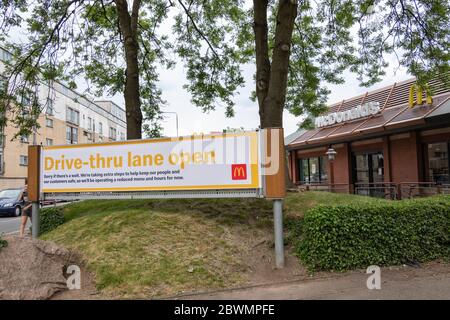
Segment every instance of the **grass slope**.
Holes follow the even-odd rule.
[[[41,237],[81,252],[86,260],[89,268],[95,275],[98,288],[106,295],[114,297],[145,297],[175,294],[185,291],[228,287],[247,282],[250,268],[246,255],[251,254],[256,239],[272,236],[272,207],[271,202],[261,199],[185,199],[181,200],[131,200],[85,201],[64,206],[64,212],[67,222],[53,231]],[[343,195],[317,192],[290,193],[285,202],[285,212],[287,219],[301,217],[308,208],[323,203],[335,203],[377,201],[371,198],[349,195]]]

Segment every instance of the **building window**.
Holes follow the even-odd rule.
[[[5,170],[4,158],[3,154],[0,153],[0,174],[3,175],[5,171],[4,168]]]
[[[89,129],[87,130],[92,130],[92,118],[88,117],[87,119],[88,123],[87,128]]]
[[[0,60],[6,62],[7,62],[11,61],[12,57],[12,54],[0,48]]]
[[[46,119],[46,127],[53,128],[53,119],[47,118]]]
[[[28,136],[24,135],[20,136],[20,142],[23,143],[29,143],[29,139]]]
[[[0,93],[6,93],[7,89],[7,80],[4,76],[0,75]]]
[[[428,178],[430,182],[434,182],[440,184],[449,184],[449,160],[448,153],[449,147],[447,142],[442,143],[434,143],[428,144]]]
[[[27,94],[22,94],[21,98],[20,99],[22,105],[25,106],[30,106],[31,104],[31,100]]]
[[[102,122],[99,122],[99,135],[103,135],[103,127]]]
[[[110,126],[109,137],[110,139],[115,140],[116,140],[117,136],[117,130],[115,128],[111,127]]]
[[[122,131],[120,134],[120,140],[123,141],[125,140],[125,135]]]
[[[67,126],[66,129],[66,143],[69,144],[77,144],[78,142],[78,128]]]
[[[328,178],[327,175],[327,169],[328,161],[326,157],[313,157],[307,158],[299,159],[299,179],[301,183],[322,183],[326,182]]]
[[[80,115],[79,111],[73,109],[69,107],[67,107],[67,110],[66,121],[76,125],[79,125]]]
[[[46,145],[48,146],[52,146],[53,144],[53,139],[46,138]]]
[[[53,116],[54,114],[54,103],[52,99],[48,98],[47,101],[46,114],[50,116]]]
[[[28,156],[24,155],[20,155],[20,166],[27,166],[28,164]]]

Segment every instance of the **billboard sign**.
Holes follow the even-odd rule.
[[[260,132],[242,132],[238,133],[195,136],[101,143],[42,147],[40,158],[40,192],[45,193],[133,191],[203,190],[224,189],[261,189]]]

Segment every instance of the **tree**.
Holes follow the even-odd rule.
[[[325,111],[328,92],[327,83],[340,84],[344,83],[343,71],[348,70],[355,73],[363,86],[369,86],[381,80],[386,68],[388,55],[396,55],[399,65],[403,66],[423,84],[438,74],[445,81],[449,81],[450,41],[450,5],[448,1],[426,0],[323,0],[314,2],[306,0],[253,0],[253,6],[246,10],[235,8],[246,19],[235,24],[238,35],[224,40],[234,39],[236,46],[233,52],[224,51],[226,58],[236,56],[243,63],[252,63],[256,64],[255,89],[254,97],[258,103],[261,128],[283,126],[283,110],[287,109],[296,116],[307,115],[304,125],[311,125],[311,118]],[[202,67],[197,72],[188,69],[194,76],[190,77],[191,84],[189,88],[196,94],[204,97],[209,91],[204,88],[201,74],[209,74],[218,71],[210,66],[200,64],[206,58],[193,55],[189,59],[191,64]],[[184,44],[188,47],[191,39],[188,35],[183,35]],[[209,21],[208,29],[214,29],[214,21]],[[208,30],[208,37],[215,34]],[[215,108],[211,106],[204,108],[208,110]]]
[[[254,0],[256,48],[263,48],[256,51],[258,76],[256,81],[263,81],[257,88],[259,105],[264,115],[269,109],[269,121],[262,120],[262,125],[275,126],[282,126],[282,111],[284,106],[295,115],[305,114],[315,116],[324,111],[328,91],[324,83],[344,83],[342,72],[347,69],[356,73],[363,86],[368,86],[380,80],[385,73],[387,55],[396,54],[400,65],[405,66],[422,84],[437,75],[444,75],[448,81],[449,61],[450,21],[449,17],[450,7],[448,1],[422,1],[386,0],[343,1],[327,0],[318,2],[314,8],[309,1],[279,1],[278,4],[273,44],[272,64],[268,65],[266,39],[264,16],[267,11],[266,2]],[[304,124],[310,124],[310,117]],[[269,67],[270,75],[265,72]]]
[[[311,124],[311,118],[324,111],[328,93],[327,83],[344,83],[343,73],[346,69],[356,73],[362,85],[368,86],[380,80],[384,74],[389,55],[397,56],[399,65],[403,66],[422,83],[437,75],[449,79],[450,43],[450,5],[448,1],[428,0],[299,0],[207,0],[140,0],[129,1],[121,0],[64,0],[60,1],[38,0],[34,6],[25,0],[5,0],[0,3],[0,27],[4,30],[24,23],[22,10],[33,12],[26,22],[30,35],[26,45],[11,44],[7,45],[19,60],[9,74],[21,72],[25,80],[35,81],[38,72],[47,81],[83,75],[100,91],[112,93],[124,92],[126,103],[128,138],[140,137],[141,108],[147,120],[155,123],[158,119],[159,107],[163,104],[161,93],[157,88],[157,65],[172,66],[174,59],[183,61],[188,82],[185,87],[191,94],[193,103],[206,111],[213,110],[223,103],[228,117],[234,114],[233,96],[244,83],[240,68],[248,63],[256,66],[254,99],[258,102],[261,128],[283,126],[283,110],[287,109],[296,116],[305,115],[309,117],[303,124]],[[173,34],[169,37],[161,33],[161,26],[173,23]],[[26,86],[16,86],[16,91],[26,91]],[[169,53],[174,54],[172,59],[168,59]]]
[[[21,129],[20,134],[29,132],[32,126],[36,125],[35,117],[21,116],[27,107],[19,97],[28,96],[28,100],[32,100],[31,109],[33,114],[38,114],[47,104],[40,102],[34,88],[40,82],[49,82],[57,80],[66,81],[72,89],[76,87],[75,78],[83,75],[88,81],[89,91],[94,90],[96,94],[108,93],[112,95],[123,92],[125,102],[128,138],[141,138],[141,132],[143,119],[142,110],[147,121],[147,131],[157,136],[160,128],[154,120],[158,120],[160,106],[164,103],[161,98],[161,93],[156,86],[157,79],[156,64],[162,64],[170,67],[172,63],[165,55],[170,46],[165,35],[157,37],[154,32],[167,12],[168,8],[164,0],[147,2],[135,0],[130,9],[126,0],[103,1],[71,0],[54,1],[42,0],[37,1],[7,0],[0,3],[0,29],[6,33],[13,27],[26,27],[28,34],[27,40],[24,44],[3,40],[3,45],[12,53],[14,58],[6,70],[8,85],[3,103],[16,115],[12,120]],[[152,10],[152,16],[148,17],[141,11]]]
[[[42,0],[35,1],[17,0],[5,0],[0,2],[0,31],[9,35],[14,28],[27,28],[28,38],[22,43],[3,37],[1,44],[13,54],[13,58],[7,66],[6,71],[8,86],[0,98],[12,116],[10,120],[20,129],[18,135],[30,133],[32,127],[37,125],[36,117],[46,106],[46,101],[41,102],[34,88],[39,82],[64,81],[72,88],[76,87],[75,79],[83,77],[87,80],[89,93],[94,91],[95,95],[124,93],[127,128],[127,138],[132,139],[141,138],[142,126],[149,136],[159,135],[160,108],[164,103],[157,85],[159,67],[171,68],[174,64],[173,58],[176,53],[187,63],[188,79],[196,77],[195,84],[187,87],[193,96],[193,102],[206,110],[217,98],[226,104],[228,116],[232,114],[232,97],[238,86],[244,83],[239,71],[239,61],[227,44],[223,42],[224,31],[235,32],[230,25],[240,20],[239,0],[195,2],[155,0],[62,0],[58,1]],[[172,44],[167,34],[161,31],[162,25],[173,22],[173,16],[179,40],[190,38],[191,42],[188,46]],[[204,49],[201,61],[190,58]],[[203,66],[212,74],[197,72]],[[211,28],[202,22],[214,22]],[[221,18],[224,23],[217,23]]]

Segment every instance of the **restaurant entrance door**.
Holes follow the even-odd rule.
[[[384,181],[384,160],[382,152],[373,152],[369,153],[357,153],[353,154],[353,166],[354,174],[353,174],[355,186],[355,193],[363,195],[384,197],[385,191],[382,185]]]

